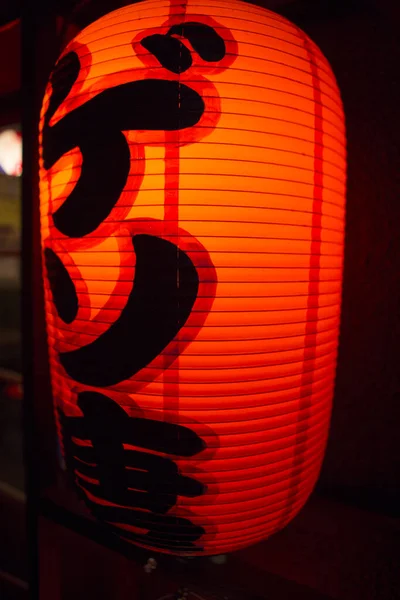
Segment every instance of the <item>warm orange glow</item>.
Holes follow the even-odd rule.
[[[233,0],[189,0],[185,2],[150,0],[115,10],[83,30],[64,50],[45,93],[41,123],[40,190],[45,296],[53,393],[66,462],[75,473],[77,488],[92,512],[117,534],[144,547],[180,554],[218,554],[256,543],[284,527],[304,505],[316,482],[326,445],[334,383],[340,317],[345,205],[345,128],[340,94],[329,64],[312,41],[294,25],[270,11]]]

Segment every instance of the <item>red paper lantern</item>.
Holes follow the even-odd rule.
[[[342,103],[330,66],[314,43],[298,28],[272,12],[236,1],[215,0],[182,2],[151,0],[113,11],[86,28],[65,49],[52,73],[43,104],[40,133],[41,214],[46,308],[53,394],[63,451],[78,490],[95,517],[121,538],[151,549],[187,555],[224,553],[260,541],[286,525],[305,503],[317,479],[327,439],[334,382],[340,316],[345,204],[345,136]]]

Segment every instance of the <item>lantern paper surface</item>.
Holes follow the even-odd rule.
[[[225,553],[258,542],[286,525],[305,503],[317,479],[327,439],[334,382],[340,314],[345,202],[345,138],[342,102],[330,66],[314,43],[298,28],[272,12],[242,2],[219,0],[177,2],[150,0],[113,11],[84,29],[64,50],[50,78],[43,104],[40,132],[40,188],[45,297],[53,396],[62,449],[78,491],[95,518],[124,540],[164,552],[193,555]]]

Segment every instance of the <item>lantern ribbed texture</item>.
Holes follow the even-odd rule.
[[[190,0],[186,3],[148,0],[111,12],[83,30],[63,51],[66,67],[48,86],[43,103],[40,137],[40,189],[45,298],[52,385],[60,438],[79,491],[93,513],[122,538],[148,548],[188,555],[225,553],[262,540],[287,524],[305,503],[318,477],[327,439],[334,383],[339,328],[344,242],[345,184],[345,136],[342,103],[331,67],[314,43],[298,28],[272,12],[242,2],[218,0]],[[172,303],[165,308],[167,343],[146,347],[146,303],[157,334],[161,293],[166,297],[172,281],[177,281]],[[129,169],[114,203],[104,204],[122,163]],[[125,85],[151,79],[155,88],[131,87],[129,111],[124,104]],[[167,113],[170,87],[162,88],[164,79],[176,90],[176,118]],[[176,274],[168,280],[169,252],[176,258]],[[187,66],[171,67],[176,48]],[[142,312],[142,331],[134,318],[134,301]],[[123,90],[118,98],[112,88]]]

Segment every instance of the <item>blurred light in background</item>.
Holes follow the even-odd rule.
[[[0,173],[12,176],[20,176],[22,173],[22,137],[20,132],[13,129],[8,128],[0,132]]]

